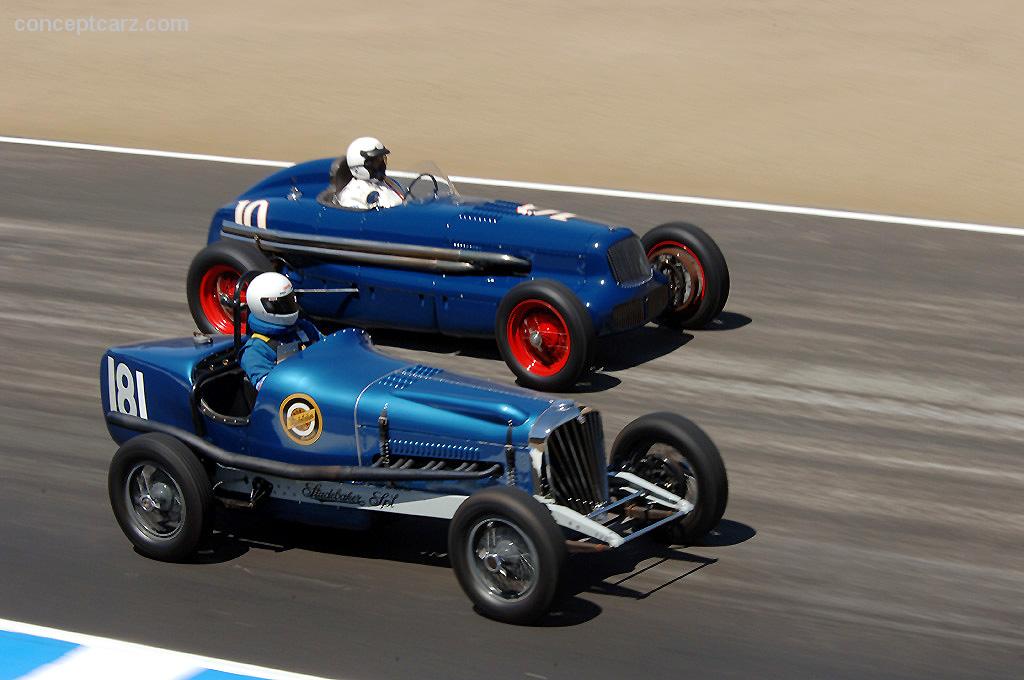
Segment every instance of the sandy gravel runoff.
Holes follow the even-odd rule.
[[[376,134],[394,150],[395,167],[431,158],[453,174],[613,187],[1011,224],[1023,223],[1017,200],[1024,175],[1024,99],[1022,95],[1024,4],[1016,0],[934,0],[813,2],[793,0],[674,0],[476,3],[467,0],[270,3],[189,0],[141,7],[136,2],[5,1],[0,10],[0,134],[281,159],[299,159],[338,153],[354,135]],[[30,32],[29,19],[121,18],[185,18],[188,32]]]

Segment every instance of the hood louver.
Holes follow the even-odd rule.
[[[466,211],[459,214],[459,219],[480,222],[496,223],[504,217],[508,215],[515,215],[519,204],[511,201],[502,201],[498,200],[474,206],[471,210]]]
[[[421,365],[416,365],[401,370],[381,378],[380,384],[385,387],[396,390],[402,390],[415,384],[420,381],[434,376],[442,372],[442,369]]]

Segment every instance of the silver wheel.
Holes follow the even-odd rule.
[[[528,595],[536,586],[538,577],[537,562],[537,552],[531,540],[514,524],[500,517],[488,517],[479,521],[471,528],[466,546],[468,560],[473,576],[492,596],[505,600],[518,600]]]
[[[152,463],[142,463],[133,467],[125,479],[125,495],[126,505],[130,508],[132,521],[140,531],[154,538],[165,540],[175,537],[181,530],[184,524],[186,512],[181,489],[176,480],[163,469]]]

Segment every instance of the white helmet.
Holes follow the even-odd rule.
[[[267,272],[256,276],[247,287],[246,298],[250,316],[270,324],[285,327],[292,325],[297,321],[299,309],[292,283],[284,275],[274,272]]]
[[[386,155],[390,153],[380,140],[372,137],[361,137],[354,140],[348,147],[346,154],[346,160],[354,179],[367,180],[373,177],[377,179],[383,179],[386,168]]]

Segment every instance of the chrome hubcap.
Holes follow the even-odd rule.
[[[474,577],[491,595],[504,600],[520,599],[532,591],[537,581],[536,550],[529,538],[511,522],[502,518],[492,517],[480,521],[470,530],[467,548]]]
[[[171,538],[181,531],[185,518],[183,495],[177,482],[163,469],[152,463],[137,464],[127,475],[125,487],[125,495],[133,523],[143,532],[155,538],[166,539]]]

